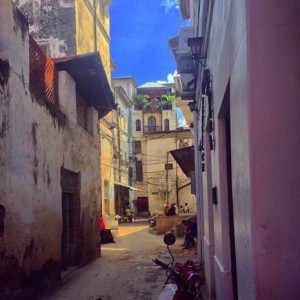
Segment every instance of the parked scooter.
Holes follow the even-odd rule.
[[[159,296],[157,300],[203,300],[202,291],[205,280],[203,269],[198,266],[196,266],[193,262],[188,260],[186,263],[174,263],[174,258],[169,248],[169,246],[174,244],[176,240],[175,235],[169,233],[164,236],[164,241],[170,254],[172,261],[170,264],[166,264],[155,258],[152,259],[154,263],[166,270],[167,279],[164,285],[163,291]]]
[[[124,223],[128,223],[127,222],[131,223],[133,222],[133,218],[132,215],[126,216],[127,215],[122,216],[116,215],[115,218],[116,221],[118,221],[118,224]]]
[[[156,218],[158,214],[158,212],[156,209],[151,215],[149,219],[149,227],[153,228],[156,227]]]

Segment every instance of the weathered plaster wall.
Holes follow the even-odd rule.
[[[99,255],[98,242],[98,229],[97,214],[100,206],[99,185],[98,140],[90,135],[61,113],[50,110],[43,104],[44,100],[35,98],[29,90],[28,33],[22,16],[13,8],[9,0],[0,2],[0,18],[7,21],[2,24],[0,31],[0,73],[6,74],[0,84],[0,114],[1,118],[0,157],[1,166],[0,197],[0,246],[1,284],[7,284],[9,288],[17,288],[25,277],[29,278],[34,272],[39,274],[37,283],[47,276],[49,280],[57,280],[60,276],[61,242],[62,224],[62,208],[60,175],[62,167],[79,173],[81,181],[80,192],[81,209],[80,213],[81,219],[81,229],[83,238],[81,256],[78,263],[84,263]],[[74,95],[75,82],[69,82],[70,96]],[[67,100],[76,102],[75,98]]]
[[[44,43],[49,43],[50,57],[60,57],[62,56],[76,54],[76,45],[75,34],[76,30],[75,15],[75,5],[74,0],[62,0],[58,1],[38,0],[14,0],[14,2],[19,8],[28,20],[30,29],[29,31],[33,38]]]

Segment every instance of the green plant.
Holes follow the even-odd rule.
[[[160,106],[163,107],[168,106],[172,106],[172,104],[173,104],[175,100],[175,96],[166,94],[165,94],[161,96]]]
[[[173,95],[165,94],[161,96],[161,99],[167,103],[170,104],[174,103],[175,99],[175,96]]]
[[[148,95],[144,95],[136,94],[133,96],[133,101],[135,105],[143,108],[150,106],[150,100],[149,102],[150,97]]]

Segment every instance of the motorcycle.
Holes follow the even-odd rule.
[[[188,260],[185,264],[174,262],[174,258],[172,253],[169,247],[175,243],[176,239],[173,233],[169,233],[164,236],[164,241],[166,245],[172,260],[171,264],[167,264],[155,258],[151,259],[155,264],[161,267],[166,270],[166,274],[167,278],[164,286],[163,291],[159,296],[157,300],[203,300],[202,294],[202,290],[205,282],[205,278],[203,270],[200,266],[196,266],[192,261]]]
[[[123,216],[116,215],[115,218],[116,221],[118,221],[118,224],[125,223],[131,223],[133,222],[133,218],[132,215],[126,216],[127,215]]]
[[[158,213],[157,209],[156,211],[154,211],[151,215],[149,219],[149,227],[151,228],[155,228],[156,226],[156,218],[158,214]]]

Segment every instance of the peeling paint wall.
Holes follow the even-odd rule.
[[[61,57],[67,55],[83,54],[92,52],[99,51],[104,68],[109,82],[111,82],[110,43],[109,18],[109,5],[104,5],[104,1],[100,0],[95,1],[95,8],[93,0],[61,0],[57,1],[43,0],[14,0],[14,2],[26,17],[29,23],[30,33],[39,44],[44,45],[51,57]],[[96,19],[94,16],[94,11],[96,11]]]
[[[15,0],[14,2],[26,17],[29,23],[30,33],[37,41],[47,46],[49,52],[48,54],[52,57],[59,57],[67,55],[76,54],[76,43],[75,34],[76,30],[75,17],[75,5],[73,0],[56,1],[42,0]]]
[[[82,232],[81,255],[78,259],[78,264],[83,264],[99,255],[97,214],[100,206],[98,140],[67,117],[61,122],[62,112],[54,116],[46,105],[42,105],[42,101],[30,93],[29,82],[29,40],[28,31],[24,30],[27,26],[19,13],[13,6],[10,0],[0,1],[0,20],[7,20],[0,27],[0,166],[0,287],[5,286],[10,292],[21,287],[24,282],[33,279],[31,287],[35,287],[60,278],[61,241],[62,227],[62,191],[60,179],[61,173],[61,167],[80,174],[80,224],[77,224]],[[75,89],[74,82],[69,82],[69,89]],[[77,101],[74,97],[67,101]],[[70,95],[75,95],[75,91],[71,91]]]

